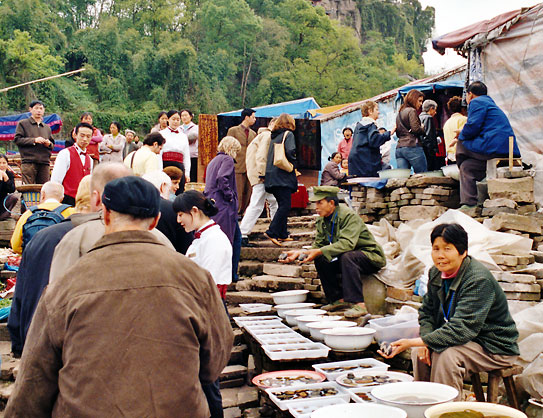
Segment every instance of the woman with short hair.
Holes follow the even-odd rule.
[[[519,335],[514,321],[510,314],[505,294],[491,272],[480,262],[468,255],[468,234],[461,225],[453,224],[438,224],[433,230],[430,237],[432,245],[431,254],[434,265],[429,272],[428,290],[419,309],[420,337],[400,340],[391,343],[391,354],[380,353],[389,359],[409,348],[415,348],[412,352],[413,367],[415,380],[441,383],[457,388],[461,399],[463,380],[472,373],[495,370],[512,366],[519,354],[517,340]]]
[[[340,152],[335,152],[329,157],[329,161],[326,165],[321,175],[321,179],[320,186],[340,186],[341,182],[345,180],[347,176],[347,174],[341,172],[340,165],[342,161],[342,157]]]
[[[150,133],[159,132],[167,128],[168,126],[168,119],[167,112],[163,111],[161,111],[158,116],[157,120],[157,124],[151,129]]]
[[[424,129],[421,123],[417,112],[421,107],[424,100],[424,96],[419,90],[410,90],[407,94],[396,118],[396,135],[399,137],[396,149],[396,157],[398,169],[407,169],[412,168],[415,173],[427,172],[427,163],[423,148],[419,140],[419,136],[424,134]]]
[[[100,162],[123,162],[123,156],[122,152],[125,145],[126,139],[124,135],[120,134],[121,126],[119,122],[113,121],[110,125],[110,134],[106,134],[103,138],[103,142],[99,144]]]

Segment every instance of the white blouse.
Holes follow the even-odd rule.
[[[161,154],[168,152],[175,152],[183,154],[183,162],[185,170],[186,175],[188,176],[190,172],[191,161],[190,160],[190,152],[188,138],[182,131],[181,127],[177,128],[178,133],[173,133],[169,127],[160,131],[160,132],[166,141],[161,152]]]
[[[202,232],[200,238],[195,238],[187,251],[186,256],[201,267],[209,271],[217,285],[229,285],[232,281],[232,246],[228,238],[221,229],[219,225],[215,224]],[[214,223],[214,221],[209,221],[199,229],[202,230],[207,226]]]

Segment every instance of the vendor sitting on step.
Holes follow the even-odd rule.
[[[459,224],[439,224],[433,230],[431,234],[433,267],[429,271],[428,291],[425,295],[419,312],[420,338],[401,339],[390,344],[391,353],[378,352],[386,358],[391,358],[409,348],[414,348],[411,353],[415,380],[442,383],[456,388],[459,392],[458,400],[461,399],[463,381],[469,374],[505,368],[513,366],[519,353],[517,342],[518,334],[515,323],[510,314],[505,294],[489,270],[482,263],[467,255],[468,243],[468,234]]]
[[[308,200],[316,202],[316,210],[319,217],[316,223],[316,236],[311,250],[294,250],[286,253],[286,258],[279,260],[285,263],[295,262],[299,256],[302,263],[315,262],[315,266],[320,278],[323,289],[329,304],[321,308],[329,311],[350,308],[344,315],[348,318],[357,318],[367,313],[363,297],[363,277],[379,271],[386,263],[384,252],[362,220],[355,212],[345,206],[340,206],[337,195],[340,189],[333,186],[313,187],[314,195]],[[337,277],[341,273],[341,281]]]

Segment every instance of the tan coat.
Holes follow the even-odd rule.
[[[232,330],[216,286],[210,274],[182,255],[161,245],[148,231],[124,231],[106,235],[55,283],[50,284],[41,297],[29,331],[17,380],[5,412],[5,417],[105,417],[109,416],[138,417],[209,417],[209,409],[200,383],[210,383],[216,380],[229,359],[233,340]]]
[[[248,146],[256,136],[256,133],[250,128],[248,138],[246,137],[245,130],[242,125],[232,127],[228,129],[227,135],[235,137],[241,144],[241,148],[236,157],[235,174],[246,173],[246,152]]]
[[[247,148],[246,157],[246,164],[247,176],[252,187],[253,186],[265,181],[259,177],[265,177],[267,159],[271,136],[271,131],[267,128],[260,128],[258,134]]]

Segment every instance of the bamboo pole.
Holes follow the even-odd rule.
[[[47,77],[31,81],[12,86],[6,88],[0,89],[0,93],[6,92],[10,90],[28,85],[43,81],[47,81],[53,79],[65,76],[67,76],[87,70],[84,68],[80,68],[82,69],[75,70],[68,72]]]
[[[509,171],[512,172],[513,168],[513,161],[514,143],[514,138],[515,137],[511,136],[509,138]]]

